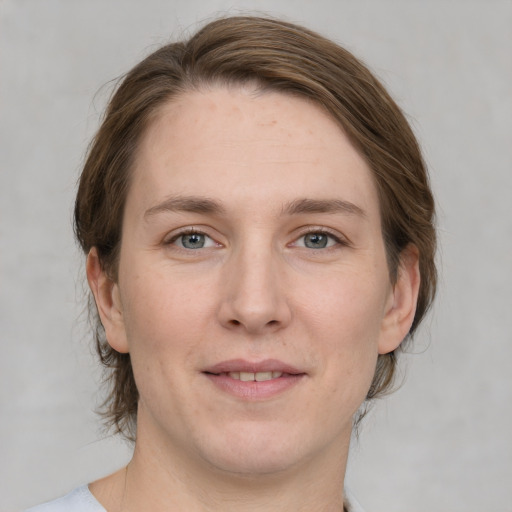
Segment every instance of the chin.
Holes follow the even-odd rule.
[[[298,461],[298,457],[294,454],[269,452],[261,453],[244,450],[236,455],[225,453],[219,456],[212,456],[210,462],[216,469],[226,474],[236,475],[241,477],[252,478],[260,476],[273,475],[283,473],[297,465]]]
[[[202,456],[215,468],[225,473],[236,474],[240,476],[254,477],[285,472],[304,461],[316,448],[310,443],[305,442],[308,436],[301,435],[296,431],[291,431],[290,427],[285,428],[265,427],[260,425],[256,427],[235,428],[223,430],[223,434],[209,438],[218,440],[215,444],[208,443],[208,445],[202,447]]]

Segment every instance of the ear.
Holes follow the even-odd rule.
[[[397,278],[393,288],[387,306],[381,329],[381,335],[379,341],[378,348],[379,354],[385,354],[391,352],[397,348],[408,334],[414,319],[418,297],[420,282],[419,259],[419,252],[415,245],[410,244],[401,252]]]
[[[106,338],[110,346],[117,351],[121,353],[127,353],[129,352],[124,321],[122,305],[120,298],[119,287],[105,272],[102,267],[97,250],[94,246],[90,251],[87,258],[86,267],[87,279],[91,290],[94,296],[99,315],[106,334]]]

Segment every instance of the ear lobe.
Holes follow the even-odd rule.
[[[95,299],[97,309],[106,334],[106,338],[110,346],[115,350],[121,353],[129,353],[124,322],[123,313],[118,284],[113,281],[102,269],[97,250],[94,246],[88,254],[86,265],[87,280]]]
[[[400,261],[396,283],[394,284],[390,299],[390,303],[384,317],[378,346],[379,354],[385,354],[391,352],[397,348],[408,334],[414,319],[418,297],[420,282],[419,259],[419,252],[415,245],[409,244],[402,252],[400,256]]]

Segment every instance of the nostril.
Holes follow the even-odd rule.
[[[234,319],[230,321],[230,324],[233,325],[237,326],[240,325],[240,321]]]

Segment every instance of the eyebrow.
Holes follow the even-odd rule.
[[[206,197],[192,196],[174,196],[166,199],[160,203],[148,209],[144,214],[145,218],[164,212],[186,212],[208,214],[215,214],[219,215],[225,213],[225,208],[217,201]]]
[[[363,217],[367,217],[364,210],[355,204],[344,200],[336,199],[313,199],[305,198],[292,201],[292,202],[284,206],[283,211],[284,214],[292,215],[310,213],[324,213],[335,214],[339,213]]]
[[[221,203],[211,198],[199,196],[173,196],[166,199],[160,203],[148,209],[144,214],[145,218],[161,213],[168,212],[185,212],[206,214],[221,215],[227,211]],[[282,214],[287,215],[295,215],[311,213],[322,213],[335,214],[339,213],[364,217],[366,216],[365,211],[361,208],[353,203],[344,200],[336,199],[316,199],[305,198],[298,199],[284,205],[282,209]]]

